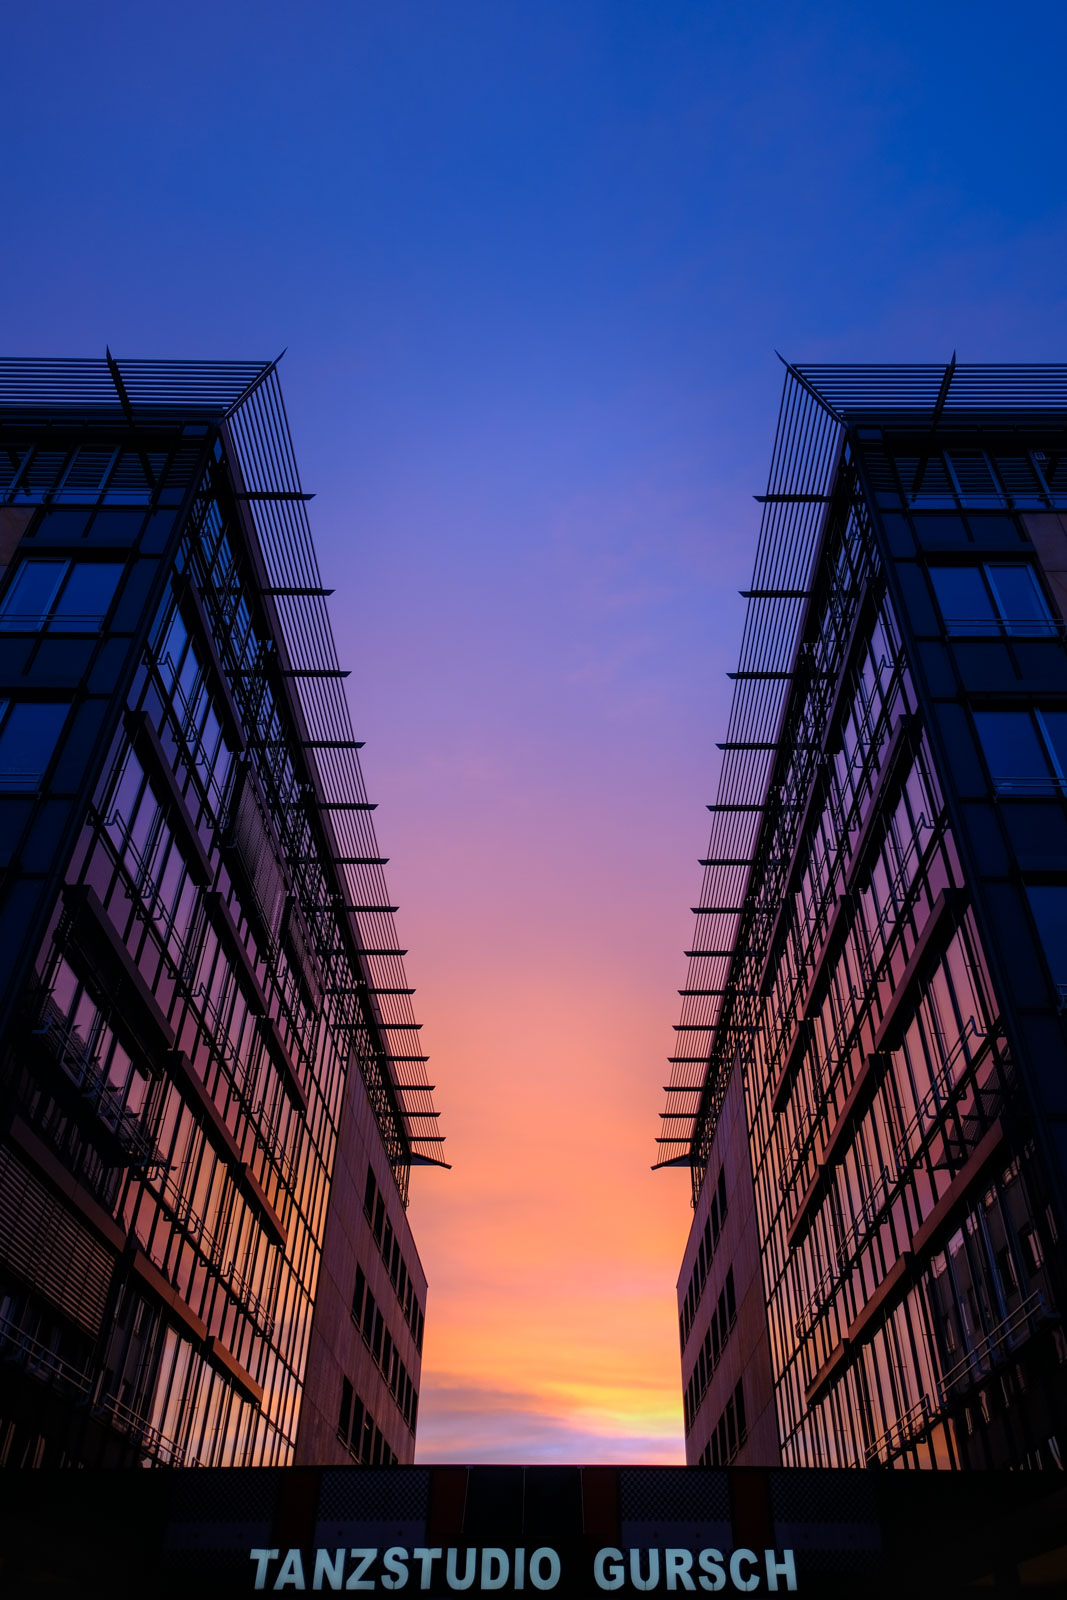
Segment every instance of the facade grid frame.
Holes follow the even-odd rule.
[[[796,1465],[1060,1465],[1066,1349],[1060,1325],[1066,1060],[1060,993],[1067,955],[1067,837],[1057,719],[1067,700],[1063,625],[1067,539],[1063,370],[956,368],[788,369],[723,762],[680,1026],[691,1047],[670,1078],[662,1163],[691,1168],[698,1234],[712,1163],[750,1162],[751,1186],[737,1250],[758,1252],[763,1305],[750,1303],[748,1382],[774,1388],[773,1430],[750,1430],[748,1456]],[[687,1405],[689,1460],[702,1459],[708,1417],[723,1409],[733,1378],[728,1372]],[[693,1333],[713,1337],[714,1297],[705,1296]],[[724,1111],[732,1094],[745,1111],[724,1135]],[[695,1257],[692,1237],[680,1281],[680,1310]]]
[[[25,1464],[277,1465],[303,1459],[349,1459],[335,1439],[343,1369],[355,1377],[378,1418],[380,1460],[411,1459],[420,1350],[399,1306],[389,1315],[391,1360],[406,1382],[376,1371],[348,1317],[340,1346],[328,1297],[360,1258],[376,1281],[383,1267],[360,1201],[369,1160],[415,1297],[424,1306],[427,1286],[404,1213],[412,1164],[440,1164],[441,1140],[418,1034],[337,659],[275,364],[105,362],[0,364],[0,699],[51,732],[0,740],[0,796],[5,854],[0,913],[5,948],[17,952],[0,994],[0,1341],[23,1381],[0,1392],[0,1459]]]

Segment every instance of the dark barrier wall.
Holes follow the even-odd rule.
[[[4,1474],[0,1512],[0,1592],[9,1600],[31,1597],[211,1597],[313,1592],[445,1597],[458,1592],[566,1596],[773,1593],[808,1596],[980,1596],[1016,1592],[1067,1594],[1067,1491],[1059,1474],[939,1474],[749,1469],[438,1467]]]

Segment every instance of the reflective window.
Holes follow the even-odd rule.
[[[1000,609],[1000,615],[1014,631],[1046,631],[1051,619],[1048,606],[1033,568],[1027,563],[1003,563],[986,566],[985,572]]]
[[[1067,992],[1067,885],[1027,885],[1027,895],[1053,980],[1061,991]]]
[[[954,636],[984,636],[998,633],[1044,635],[1054,632],[1056,627],[1033,567],[1024,562],[1006,562],[975,566],[932,566],[930,576],[948,633]]]
[[[1046,717],[1051,721],[1057,742],[1063,737],[1062,714],[1020,711],[1004,712],[975,712],[975,722],[986,761],[998,792],[1023,794],[1051,792],[1061,787],[1066,769],[1061,767]]]
[[[69,708],[66,703],[23,702],[14,704],[0,700],[0,791],[31,791],[36,789],[44,776],[61,733]]]
[[[73,565],[53,608],[51,620],[56,627],[73,630],[82,627],[98,627],[106,616],[123,570],[122,564],[113,563],[80,563]]]
[[[0,604],[0,631],[36,631],[47,626],[59,631],[92,632],[100,627],[113,599],[123,568],[122,563],[87,563],[31,558],[20,563]]]
[[[931,567],[930,574],[940,610],[950,633],[988,632],[997,619],[997,613],[980,567]]]
[[[1067,712],[1039,711],[1035,713],[1036,722],[1043,735],[1059,777],[1067,779]]]
[[[39,628],[49,614],[69,564],[61,561],[23,560],[16,570],[11,583],[0,605],[0,627],[6,631]]]

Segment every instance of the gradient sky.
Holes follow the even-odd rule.
[[[793,360],[1067,360],[1067,207],[1064,189],[1064,7],[1038,0],[1012,17],[999,3],[767,4],[745,10],[706,0],[376,0],[372,3],[35,4],[4,13],[4,234],[0,257],[5,354],[256,357],[289,350],[280,369],[338,637],[379,831],[454,1171],[415,1175],[410,1215],[430,1281],[418,1453],[420,1461],[683,1461],[674,1286],[690,1216],[686,1175],[649,1172],[708,820],[741,620],[782,377],[775,348]]]

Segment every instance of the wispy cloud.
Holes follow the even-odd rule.
[[[581,1409],[569,1410],[567,1399],[531,1391],[447,1380],[435,1382],[420,1416],[417,1459],[424,1464],[439,1461],[534,1463],[609,1463],[631,1461],[678,1464],[681,1455],[676,1432],[627,1424],[627,1418],[607,1412],[598,1420]]]

